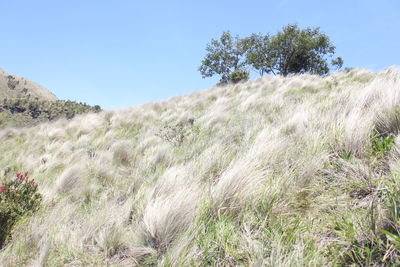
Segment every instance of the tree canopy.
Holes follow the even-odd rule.
[[[213,39],[208,45],[206,49],[208,53],[202,62],[199,70],[204,78],[213,76],[217,74],[221,76],[220,83],[236,82],[241,80],[236,77],[243,77],[243,79],[248,79],[248,69],[251,68],[256,71],[261,75],[270,74],[286,76],[290,74],[298,74],[309,73],[321,75],[327,74],[333,68],[340,69],[344,63],[341,57],[333,58],[335,51],[335,47],[331,42],[329,37],[320,31],[320,28],[307,28],[303,29],[299,28],[297,24],[289,24],[275,35],[265,34],[253,34],[246,38],[232,37],[230,32],[224,32],[218,41]]]
[[[228,83],[231,79],[231,74],[236,71],[243,69],[247,63],[244,56],[245,52],[245,48],[241,39],[237,36],[233,37],[229,31],[225,31],[227,32],[223,32],[219,40],[212,39],[210,43],[207,45],[206,50],[208,52],[205,58],[203,59],[202,64],[199,68],[203,78],[207,77],[211,77],[217,74],[221,76],[220,83]]]

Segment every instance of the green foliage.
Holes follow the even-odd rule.
[[[400,233],[400,175],[395,173],[391,179],[386,180],[386,186],[387,190],[384,196],[385,196],[386,205],[387,205],[389,209],[388,218],[393,222],[392,224],[397,232]]]
[[[241,229],[232,216],[221,214],[215,215],[211,207],[205,207],[201,214],[198,222],[200,227],[196,235],[195,242],[196,245],[202,252],[198,260],[200,260],[199,265],[202,266],[248,266],[250,259],[250,255],[244,251],[242,244]]]
[[[246,65],[244,56],[245,50],[243,43],[238,36],[232,37],[229,31],[222,34],[219,40],[212,39],[210,43],[206,46],[207,53],[206,57],[203,59],[202,64],[199,68],[200,74],[201,72],[203,78],[207,77],[211,77],[217,74],[221,76],[220,81],[221,84],[227,83],[231,81],[231,74],[236,71],[241,70]]]
[[[247,81],[249,78],[249,72],[241,70],[237,70],[233,72],[232,73],[230,76],[230,81],[233,83],[237,83],[243,81]]]
[[[305,73],[311,73],[321,75],[327,74],[329,71],[329,66],[326,57],[331,57],[335,52],[335,46],[332,45],[328,36],[323,33],[321,33],[319,28],[312,28],[300,29],[297,24],[289,24],[274,36],[270,40],[266,47],[264,56],[267,60],[264,65],[266,73],[275,71],[279,74],[286,76],[290,74]],[[340,68],[343,64],[343,60],[340,58],[332,60],[332,64]]]
[[[390,151],[394,144],[394,137],[392,136],[388,136],[384,137],[383,136],[379,137],[376,137],[372,139],[372,151],[374,155],[385,155]]]
[[[385,234],[387,239],[396,247],[397,251],[399,251],[400,253],[400,236],[385,230],[381,230],[382,233]]]
[[[73,101],[69,101],[57,100],[55,101],[41,100],[37,98],[28,98],[4,99],[0,106],[0,127],[4,127],[8,124],[15,126],[23,126],[35,124],[37,122],[52,120],[60,118],[65,118],[70,119],[79,114],[90,112],[100,112],[101,110],[100,106],[96,105],[93,107],[84,103],[80,103]]]
[[[154,267],[158,265],[157,255],[150,253],[148,253],[140,257],[138,261],[139,265],[139,266],[148,267]]]
[[[351,216],[347,217],[338,218],[335,225],[335,233],[342,241],[338,243],[334,243],[330,246],[331,255],[334,259],[337,255],[340,266],[400,266],[400,215],[400,184],[399,175],[387,176],[381,183],[385,184],[372,190],[368,190],[367,194],[361,197],[362,201],[370,200],[367,209],[360,207],[353,210],[352,215],[362,211],[364,218],[360,220],[363,216],[355,217]],[[381,214],[377,213],[380,206],[385,208],[385,213]]]
[[[344,150],[340,153],[341,158],[345,160],[346,161],[351,161],[354,157],[351,152]]]
[[[275,74],[273,67],[274,65],[274,58],[268,56],[270,52],[270,48],[271,38],[269,34],[264,35],[260,34],[252,34],[251,36],[243,39],[243,41],[246,51],[246,63],[259,72],[260,76],[267,74],[271,72]]]
[[[0,187],[0,226],[1,224],[0,233],[0,248],[10,236],[10,233],[13,226],[18,220],[32,212],[36,211],[39,207],[42,197],[37,191],[37,185],[34,180],[35,179],[30,180],[28,174],[17,173],[17,178],[3,186]]]
[[[335,259],[338,255],[338,263],[342,266],[351,266],[355,265],[360,266],[399,266],[400,263],[399,258],[400,254],[399,243],[400,239],[398,235],[382,228],[380,231],[383,234],[376,234],[363,231],[353,222],[343,217],[336,222],[335,230],[338,235],[344,237],[347,242],[342,244],[338,244],[332,243],[329,248],[331,256]]]
[[[327,35],[321,32],[319,28],[307,28],[303,29],[299,28],[297,24],[289,24],[275,35],[252,34],[251,36],[242,39],[237,36],[233,38],[229,32],[224,32],[219,40],[212,39],[211,43],[206,46],[207,54],[199,69],[203,77],[210,77],[216,74],[221,75],[220,83],[236,82],[248,78],[244,71],[247,67],[251,67],[262,75],[271,73],[286,76],[290,74],[296,74],[309,73],[321,75],[327,74],[330,70],[330,65],[338,69],[343,66],[343,59],[339,57],[337,58],[332,58],[335,52],[335,48]],[[329,57],[332,59],[329,65],[328,61]],[[240,74],[233,75],[237,70]]]

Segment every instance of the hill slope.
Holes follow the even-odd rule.
[[[32,97],[37,97],[43,100],[57,100],[56,96],[45,88],[33,82],[19,76],[8,73],[1,69],[0,70],[0,99],[9,98],[13,98],[26,97],[30,95]]]
[[[102,109],[97,105],[93,107],[84,103],[80,103],[73,101],[58,100],[56,96],[45,88],[24,78],[10,74],[0,69],[0,129],[10,127],[24,127],[36,125],[40,123],[61,118],[71,118],[78,114],[90,112],[98,112]]]
[[[44,199],[43,207],[36,213],[19,223],[14,229],[13,238],[0,253],[0,262],[5,266],[41,265],[54,266],[241,266],[314,266],[387,264],[399,264],[399,248],[395,240],[400,228],[399,204],[400,188],[400,149],[398,136],[400,128],[400,72],[394,68],[377,74],[362,70],[336,74],[323,78],[314,76],[268,77],[228,87],[216,87],[210,90],[128,109],[79,116],[69,121],[61,120],[26,129],[0,131],[0,165],[3,169],[0,183],[12,178],[16,171],[29,171],[39,183]]]

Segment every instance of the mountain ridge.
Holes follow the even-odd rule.
[[[0,68],[0,99],[9,98],[20,98],[31,97],[35,98],[36,97],[45,100],[49,100],[51,101],[59,99],[51,92],[47,89],[40,85],[27,79],[17,75],[9,73],[4,70]]]

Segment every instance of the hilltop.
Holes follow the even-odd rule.
[[[66,118],[71,119],[77,114],[92,112],[99,112],[101,109],[99,105],[91,106],[85,103],[80,103],[73,101],[58,100],[55,95],[45,88],[33,82],[18,76],[10,74],[0,69],[0,128],[13,127],[23,127],[36,125],[40,123],[61,118]]]
[[[394,68],[378,73],[357,69],[324,77],[308,75],[285,77],[265,77],[244,83],[218,87],[163,101],[120,110],[80,115],[70,120],[62,119],[28,128],[0,130],[0,185],[20,171],[29,171],[39,184],[39,191],[43,196],[42,208],[34,214],[25,218],[14,227],[12,238],[0,252],[1,266],[312,266],[399,264],[400,198],[400,108],[400,71]]]
[[[33,98],[37,97],[38,98],[44,100],[57,100],[57,97],[51,92],[42,86],[38,85],[38,84],[19,76],[12,74],[0,69],[0,99],[9,98],[19,98],[23,97],[24,98],[29,96]]]

